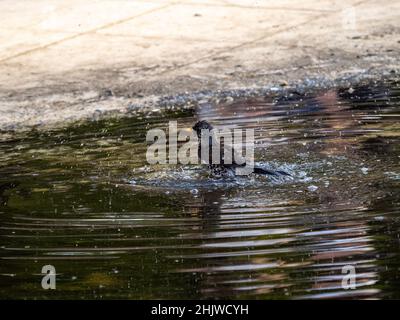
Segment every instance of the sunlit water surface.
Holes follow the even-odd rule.
[[[400,298],[400,219],[400,172],[399,125],[400,82],[386,81],[380,83],[324,91],[304,96],[295,92],[286,97],[265,97],[221,103],[217,105],[201,104],[193,111],[175,112],[118,120],[101,121],[49,132],[32,132],[12,137],[4,135],[0,143],[0,298],[73,298],[77,299],[124,298],[138,299],[237,298],[263,299],[332,298]],[[152,128],[167,128],[168,120],[177,120],[180,127],[191,127],[198,119],[207,119],[215,125],[233,128],[254,128],[256,137],[255,160],[264,167],[287,170],[293,178],[275,179],[252,176],[233,179],[216,179],[200,166],[150,165],[146,163],[146,131]],[[57,290],[43,290],[41,286],[41,268],[49,263],[57,270]],[[342,289],[342,267],[354,265],[356,273],[355,289]]]

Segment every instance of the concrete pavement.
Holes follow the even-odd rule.
[[[321,0],[267,0],[263,1],[241,0],[190,0],[184,1],[162,0],[145,1],[111,0],[84,1],[80,0],[34,0],[20,1],[2,0],[0,7],[0,129],[25,129],[36,125],[53,126],[76,120],[91,118],[99,114],[123,114],[135,108],[156,106],[162,96],[210,90],[263,87],[285,85],[294,86],[310,78],[333,81],[347,77],[363,75],[377,77],[382,74],[399,71],[400,33],[400,0]]]

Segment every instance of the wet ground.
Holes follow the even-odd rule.
[[[400,82],[395,79],[303,95],[294,91],[287,96],[271,96],[221,102],[217,105],[200,104],[193,110],[175,111],[133,118],[92,122],[55,131],[22,133],[14,136],[3,135],[0,145],[0,298],[55,298],[98,299],[103,298],[160,299],[211,298],[291,299],[302,298],[400,298],[400,221],[398,216],[400,207],[399,122]],[[148,129],[168,126],[168,120],[177,120],[180,127],[189,127],[199,119],[207,119],[215,125],[256,129],[256,161],[265,167],[286,170],[292,174],[292,178],[272,179],[254,176],[231,179],[215,179],[201,166],[147,166],[145,137]],[[41,289],[41,267],[52,264],[57,270],[57,290]],[[342,266],[353,265],[356,271],[356,289],[342,290]]]

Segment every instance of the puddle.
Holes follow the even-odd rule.
[[[218,105],[200,104],[196,109],[125,119],[94,122],[55,131],[26,133],[0,140],[0,259],[0,298],[128,298],[137,299],[260,298],[400,298],[400,291],[396,280],[400,263],[399,178],[400,174],[399,123],[400,84],[397,80],[372,84],[324,91],[311,95],[293,93],[285,97],[263,97],[222,102]],[[146,163],[146,130],[157,127],[167,128],[169,120],[177,120],[180,127],[191,127],[198,119],[207,119],[215,125],[233,128],[254,128],[256,140],[255,160],[262,166],[291,172],[291,179],[272,179],[256,176],[216,180],[201,166],[151,166]],[[47,264],[55,265],[57,273],[57,289],[51,292],[41,289],[41,267]],[[353,264],[357,274],[355,290],[342,290],[342,267]]]

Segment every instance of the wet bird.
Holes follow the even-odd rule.
[[[232,157],[232,161],[229,163],[224,163],[223,151],[223,147],[221,145],[218,164],[212,164],[212,148],[213,144],[217,143],[215,138],[211,133],[209,137],[208,150],[208,165],[209,167],[215,175],[221,175],[234,173],[236,168],[245,167],[247,163],[239,164],[235,161],[235,157]],[[202,134],[202,130],[207,130],[210,132],[214,129],[213,126],[206,121],[202,120],[197,122],[192,128],[196,133],[199,140],[198,149],[198,155],[201,160],[201,149],[202,147],[201,142]],[[276,171],[259,167],[254,165],[253,173],[258,174],[264,175],[279,176],[290,176],[290,174],[284,171],[280,170]]]

